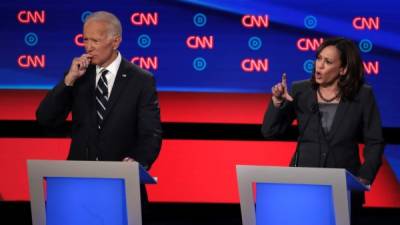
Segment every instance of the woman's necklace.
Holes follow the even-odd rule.
[[[329,99],[325,98],[320,91],[320,88],[318,88],[317,91],[318,94],[322,100],[329,103],[333,101],[338,98],[339,94],[339,92],[333,97]]]

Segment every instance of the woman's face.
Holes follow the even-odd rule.
[[[337,85],[340,76],[345,74],[345,69],[341,66],[340,53],[338,49],[334,46],[327,46],[321,51],[316,60],[315,65],[315,79],[316,83],[323,87],[331,86],[333,85]]]

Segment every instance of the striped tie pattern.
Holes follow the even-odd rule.
[[[107,80],[105,75],[109,72],[105,70],[101,72],[101,75],[98,81],[95,93],[96,99],[97,120],[98,122],[98,129],[101,130],[102,128],[103,121],[106,110],[108,99],[108,85]]]

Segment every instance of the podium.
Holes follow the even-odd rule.
[[[87,225],[96,224],[130,225],[141,225],[142,221],[140,191],[140,183],[153,184],[157,182],[136,162],[80,161],[42,160],[28,160],[28,171],[31,202],[32,221],[32,225],[78,225],[83,224]]]
[[[326,168],[282,167],[256,166],[236,165],[237,172],[241,212],[243,225],[280,225],[284,224],[309,225],[350,225],[350,191],[365,191],[370,189],[360,182],[350,173],[344,169]]]

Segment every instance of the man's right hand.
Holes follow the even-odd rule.
[[[64,82],[66,86],[73,86],[74,82],[85,73],[87,69],[90,64],[91,60],[91,55],[87,54],[83,54],[78,58],[74,58],[71,65],[68,73],[65,77]]]
[[[283,73],[281,82],[277,84],[272,87],[272,100],[275,107],[280,107],[283,101],[287,100],[288,101],[293,101],[293,98],[288,92],[287,84],[286,75],[287,74]]]

